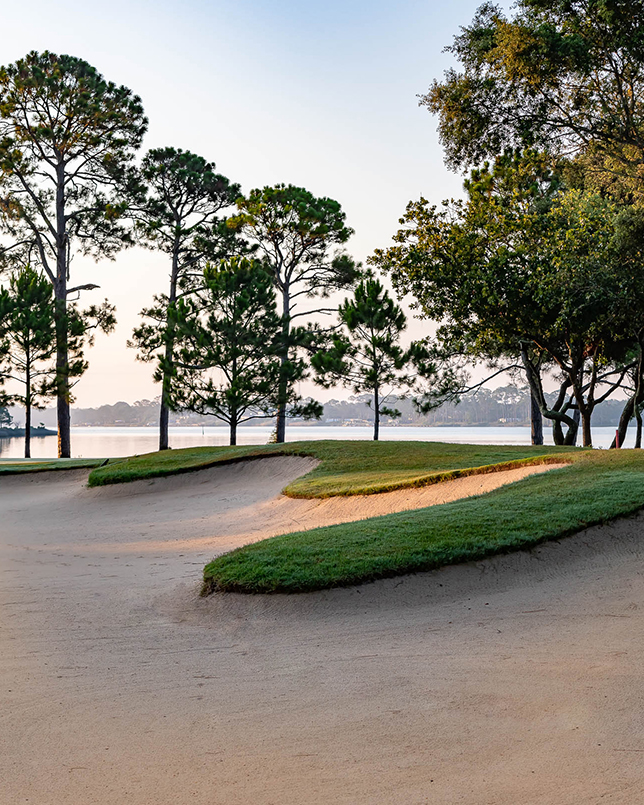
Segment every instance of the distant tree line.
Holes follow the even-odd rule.
[[[434,205],[424,198],[409,202],[391,246],[374,250],[365,269],[344,250],[352,234],[339,202],[291,185],[256,188],[245,193],[204,157],[168,145],[137,157],[147,123],[139,97],[113,84],[80,58],[35,52],[0,70],[0,225],[5,238],[0,256],[7,279],[0,294],[0,381],[5,381],[5,399],[30,409],[56,399],[60,456],[70,456],[70,410],[74,385],[85,369],[84,350],[97,330],[112,330],[116,313],[108,301],[81,309],[78,296],[98,286],[70,282],[74,254],[113,258],[120,249],[136,244],[166,255],[168,284],[146,307],[129,343],[160,385],[159,449],[168,449],[168,428],[173,412],[207,413],[228,424],[233,445],[240,423],[275,418],[275,440],[284,441],[287,418],[321,418],[323,406],[299,394],[299,383],[309,377],[323,387],[345,386],[361,401],[367,398],[376,440],[380,422],[427,415],[437,421],[489,397],[484,384],[508,377],[529,391],[533,443],[543,443],[543,419],[550,422],[555,443],[592,445],[592,423],[616,404],[621,408],[615,447],[622,443],[630,420],[637,420],[637,447],[641,446],[644,399],[644,173],[644,7],[636,4],[579,0],[518,0],[511,17],[487,2],[448,48],[460,64],[433,83],[420,102],[437,116],[448,167],[466,172],[463,198]],[[431,327],[432,336],[409,344],[406,315],[383,282],[383,276]],[[490,369],[484,381],[472,381],[474,365]],[[347,296],[338,309],[327,300],[336,290]]]
[[[530,426],[530,392],[527,387],[506,386],[493,389],[484,388],[462,395],[457,402],[448,402],[426,413],[419,411],[412,398],[401,398],[393,394],[388,403],[400,411],[400,417],[383,416],[382,420],[385,425],[435,426]],[[75,425],[99,427],[103,426],[148,427],[157,426],[160,398],[153,400],[141,400],[130,404],[123,402],[91,408],[72,408],[72,419]],[[356,394],[344,399],[332,399],[324,403],[319,424],[329,426],[364,425],[373,421],[372,395],[368,394]],[[192,411],[170,411],[169,422],[171,426],[221,426],[229,424],[212,414],[203,415]],[[598,406],[594,415],[594,425],[606,427],[618,425],[625,400],[610,399]],[[18,417],[18,408],[0,408],[0,427],[11,427],[13,420],[12,412]],[[39,413],[38,419],[49,426],[56,423],[55,409],[46,409]],[[551,402],[556,398],[556,392],[550,392],[545,394]],[[251,424],[264,424],[260,419]]]

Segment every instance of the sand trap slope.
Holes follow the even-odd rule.
[[[282,487],[317,466],[315,459],[299,457],[272,457],[211,468],[171,477],[89,489],[83,486],[84,475],[78,473],[34,475],[27,485],[14,475],[15,496],[12,504],[17,511],[28,505],[34,507],[34,497],[39,505],[58,512],[56,519],[63,524],[64,543],[75,545],[74,534],[78,535],[85,550],[117,550],[132,553],[208,550],[214,555],[246,543],[283,533],[354,521],[399,511],[426,507],[484,493],[529,476],[566,466],[562,464],[539,465],[467,477],[419,488],[365,496],[338,497],[323,499],[293,499],[280,494]],[[52,535],[57,527],[52,523]]]
[[[302,530],[307,530],[321,526],[351,522],[401,511],[424,508],[486,493],[500,487],[527,477],[568,466],[563,463],[545,465],[529,466],[486,474],[468,476],[419,488],[413,488],[371,495],[342,496],[320,499],[294,499],[282,496],[257,506],[254,516],[256,526],[241,537],[253,541],[278,534]]]
[[[644,517],[631,518],[526,552],[368,585],[301,596],[197,596],[199,573],[213,552],[234,546],[247,535],[266,533],[271,511],[298,504],[297,522],[329,509],[330,501],[284,501],[278,491],[313,464],[272,463],[268,460],[134,486],[99,490],[83,489],[84,472],[0,479],[0,802],[46,805],[329,805],[633,805],[644,801],[642,706],[644,699]],[[410,493],[398,493],[400,506],[415,507],[421,498]],[[462,480],[483,483],[503,480],[500,474]],[[447,485],[418,490],[418,495],[445,492]],[[374,497],[353,504],[377,506]]]

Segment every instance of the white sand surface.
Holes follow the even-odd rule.
[[[425,505],[483,491],[521,475],[476,476],[420,490],[324,501],[285,500],[278,491],[313,465],[308,459],[292,458],[249,462],[157,481],[88,490],[84,471],[0,478],[0,802],[45,805],[124,805],[358,803],[435,803],[481,805],[638,803],[644,801],[643,654],[644,601],[642,537],[644,518],[632,518],[527,552],[353,588],[299,596],[197,596],[201,567],[215,554],[262,535]]]

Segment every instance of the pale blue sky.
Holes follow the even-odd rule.
[[[282,182],[303,186],[317,194],[337,198],[347,213],[347,221],[357,231],[348,249],[362,261],[377,247],[387,246],[408,201],[422,194],[434,201],[460,193],[461,179],[445,169],[433,118],[417,105],[417,96],[452,63],[450,55],[442,52],[460,26],[471,22],[478,0],[374,2],[355,0],[316,3],[249,0],[175,3],[116,0],[107,4],[61,0],[57,3],[30,0],[3,7],[3,40],[0,63],[8,64],[33,49],[69,53],[88,60],[108,79],[126,85],[141,96],[150,124],[144,148],[169,145],[194,151],[216,162],[218,169],[248,192],[252,187]],[[97,282],[116,307],[120,326],[110,338],[101,338],[90,354],[90,369],[77,388],[79,406],[154,396],[159,390],[150,380],[150,367],[134,363],[134,353],[124,347],[140,309],[168,284],[164,258],[145,251],[133,250],[121,254],[115,263],[75,264],[73,280]]]

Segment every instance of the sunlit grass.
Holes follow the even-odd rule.
[[[481,496],[418,510],[402,512],[366,520],[280,536],[241,548],[218,558],[205,567],[203,592],[230,591],[251,593],[302,592],[363,583],[386,577],[427,570],[455,563],[480,559],[495,554],[531,547],[543,541],[564,537],[589,526],[634,513],[644,506],[644,456],[639,450],[579,452],[570,455],[571,466],[531,477]]]
[[[94,470],[89,477],[90,487],[166,476],[197,470],[220,464],[270,456],[289,455],[309,456],[319,460],[320,464],[312,471],[288,485],[284,491],[287,495],[295,497],[323,497],[336,495],[369,494],[395,489],[422,485],[476,472],[494,471],[524,464],[558,459],[562,453],[580,452],[572,448],[477,445],[460,445],[426,442],[377,442],[325,440],[272,445],[227,447],[204,447],[165,451],[136,456]]]
[[[101,458],[95,459],[18,459],[14,458],[8,459],[4,459],[0,458],[0,474],[13,474],[31,472],[37,472],[57,470],[64,470],[99,467],[106,460]]]

